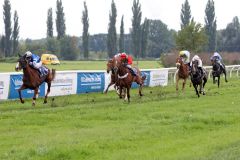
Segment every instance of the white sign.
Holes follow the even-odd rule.
[[[50,90],[49,96],[58,96],[65,95],[76,94],[77,92],[77,73],[68,73],[64,72],[66,73],[56,73],[56,77],[55,78],[53,82],[52,80],[52,84]],[[45,93],[47,93],[47,87],[48,89],[47,82],[45,88]]]
[[[9,87],[10,79],[10,75],[8,74],[0,74],[0,100],[3,100],[8,99]]]
[[[168,83],[168,69],[161,69],[157,70],[154,70],[150,71],[150,87],[157,86],[166,86]]]

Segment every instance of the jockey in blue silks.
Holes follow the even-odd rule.
[[[211,61],[215,61],[220,64],[221,68],[224,69],[225,68],[222,60],[223,60],[221,56],[218,52],[214,52],[213,56],[210,58]]]
[[[42,77],[47,74],[47,72],[43,66],[42,65],[41,59],[38,55],[34,54],[29,51],[28,50],[25,54],[26,58],[29,59],[29,65],[35,69],[37,69],[40,73],[40,77]]]

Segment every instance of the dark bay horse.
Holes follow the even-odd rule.
[[[189,76],[189,68],[188,64],[184,64],[184,63],[181,57],[178,57],[176,60],[176,66],[178,70],[176,74],[176,89],[177,93],[179,88],[178,86],[180,78],[181,79],[183,80],[182,87],[182,91],[184,92],[186,82]]]
[[[192,64],[191,73],[190,71],[191,79],[192,83],[195,89],[196,93],[198,96],[199,97],[200,97],[199,93],[205,95],[204,87],[207,81],[207,75],[206,71],[202,71],[205,73],[202,73],[198,67],[198,61],[193,61]],[[198,85],[200,89],[198,92]]]
[[[36,100],[36,98],[38,94],[39,86],[44,82],[46,82],[48,86],[46,95],[45,96],[44,103],[47,103],[47,99],[49,92],[50,94],[51,82],[54,80],[56,72],[55,69],[49,70],[48,68],[48,74],[42,77],[39,76],[39,71],[35,69],[30,66],[28,61],[25,56],[23,56],[19,55],[19,59],[17,64],[15,68],[16,71],[23,69],[23,82],[22,86],[18,89],[19,96],[21,103],[24,103],[24,101],[22,98],[21,90],[27,89],[31,89],[34,90],[34,93],[32,105],[35,106]]]
[[[118,79],[117,84],[120,88],[120,91],[119,98],[122,98],[122,93],[123,89],[126,89],[127,91],[127,99],[129,103],[130,101],[130,89],[133,82],[136,82],[139,86],[139,95],[140,97],[143,96],[142,92],[142,88],[144,84],[144,80],[146,79],[146,76],[140,77],[142,76],[133,76],[130,71],[127,67],[125,67],[124,63],[121,63],[117,68],[117,73]],[[140,75],[142,74],[138,68],[137,74]]]
[[[215,60],[213,60],[212,63],[212,68],[213,66],[212,71],[213,81],[214,85],[216,82],[215,78],[217,77],[218,87],[219,89],[220,83],[220,78],[222,73],[224,74],[225,78],[225,82],[228,82],[226,76],[226,69],[221,67],[219,63]]]

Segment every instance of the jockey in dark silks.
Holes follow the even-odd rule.
[[[225,69],[225,65],[223,63],[221,55],[217,52],[214,52],[213,56],[209,59],[212,61],[216,61],[219,65],[220,64],[221,69],[225,70],[223,69]]]
[[[26,57],[29,61],[29,65],[35,69],[37,69],[40,73],[40,77],[42,77],[46,75],[47,75],[47,69],[46,71],[45,67],[42,66],[41,58],[37,55],[32,53],[29,51],[28,50],[25,54]]]
[[[133,69],[131,65],[132,63],[132,57],[131,56],[127,56],[127,54],[125,53],[121,53],[120,55],[122,63],[123,61],[126,68],[127,67],[130,71],[133,76],[137,76],[135,71]]]

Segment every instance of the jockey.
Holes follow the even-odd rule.
[[[181,51],[179,53],[179,58],[180,56],[183,60],[184,64],[188,64],[190,67],[190,52],[186,50]]]
[[[221,55],[217,52],[214,52],[214,53],[210,59],[211,61],[215,61],[220,64],[221,68],[224,69],[225,68],[223,63]]]
[[[123,64],[129,69],[133,76],[137,76],[133,69],[131,65],[132,65],[132,57],[127,55],[126,53],[122,53],[120,54],[121,60],[121,61],[125,63]]]
[[[37,69],[40,73],[40,77],[43,77],[45,74],[46,76],[46,74],[43,67],[42,66],[41,58],[37,55],[32,53],[29,51],[28,50],[25,54],[26,57],[29,61],[29,65],[35,69]]]
[[[198,61],[198,67],[203,75],[204,72],[202,64],[202,62],[201,58],[197,55],[195,55],[192,59],[191,64],[190,62],[191,69],[192,67],[192,62],[197,61]]]

